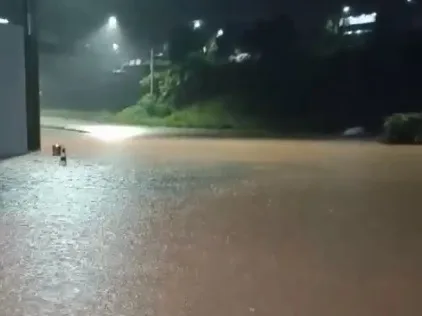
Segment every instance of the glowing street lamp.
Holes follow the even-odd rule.
[[[118,22],[116,17],[115,16],[111,16],[108,20],[108,28],[112,30],[116,29],[117,27]]]
[[[0,18],[0,24],[9,24],[9,20],[5,18]]]
[[[223,29],[219,29],[216,36],[217,38],[223,36],[224,34],[224,30]]]
[[[344,14],[348,14],[349,13],[351,8],[349,7],[351,6],[344,6],[342,11],[343,11]]]
[[[195,20],[191,23],[193,23],[193,29],[195,30],[200,29],[203,25],[203,21],[198,19],[199,20]]]

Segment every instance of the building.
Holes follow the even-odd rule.
[[[345,6],[340,10],[329,17],[326,23],[326,30],[331,33],[343,36],[362,36],[371,33],[377,29],[383,29],[383,32],[390,33],[397,33],[404,32],[416,29],[422,27],[422,12],[418,0],[400,0],[398,1],[392,1],[379,4],[368,5],[364,7],[359,7]]]
[[[0,40],[2,44],[0,48],[0,79],[1,83],[0,88],[0,158],[9,157],[26,153],[40,148],[40,124],[38,79],[37,48],[35,34],[29,30],[34,30],[34,25],[29,26],[22,21],[33,21],[25,18],[24,12],[31,12],[27,6],[28,2],[21,2],[25,5],[19,13],[9,6],[17,2],[5,2],[0,5]]]
[[[373,12],[369,13],[362,13],[358,15],[346,15],[342,16],[339,20],[339,29],[342,35],[361,35],[371,33],[374,29],[375,24],[377,20],[377,12]]]
[[[334,14],[327,20],[326,25],[326,30],[331,33],[340,35],[345,36],[362,35],[370,33],[373,31],[377,21],[378,13],[376,12],[353,12],[352,14],[350,7],[344,7],[342,13]]]

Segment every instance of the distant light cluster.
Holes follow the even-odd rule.
[[[374,13],[366,14],[362,14],[358,16],[351,16],[347,17],[344,19],[345,25],[357,25],[374,23],[376,22],[377,14],[376,12],[372,12]]]

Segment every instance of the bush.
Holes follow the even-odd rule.
[[[146,94],[139,100],[137,104],[140,108],[140,111],[144,110],[148,116],[154,117],[158,117],[162,118],[167,116],[171,114],[172,113],[172,109],[168,104],[149,94]]]
[[[181,110],[176,111],[166,118],[166,122],[167,126],[178,127],[207,128],[220,129],[249,128],[253,126],[244,117],[240,117],[229,110],[227,104],[221,100],[217,99],[208,101],[199,102],[192,106]]]
[[[407,144],[422,143],[422,113],[400,113],[398,114],[394,114],[387,118],[384,123],[383,141],[387,143],[398,144]]]
[[[191,128],[229,129],[237,128],[248,129],[257,127],[252,120],[249,120],[235,111],[230,111],[230,105],[235,108],[237,101],[233,98],[218,98],[207,101],[198,102],[183,109],[175,110],[165,102],[161,102],[147,95],[142,98],[136,105],[128,107],[116,114],[117,121],[127,124],[176,127]]]
[[[117,113],[116,116],[117,121],[123,123],[127,124],[144,125],[163,125],[162,118],[169,115],[172,111],[164,105],[157,102],[155,98],[149,95],[146,95],[140,99],[136,105],[130,106]]]

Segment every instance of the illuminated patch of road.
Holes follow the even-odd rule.
[[[89,126],[84,126],[80,128],[91,136],[97,139],[107,142],[113,142],[120,141],[134,137],[148,134],[148,129],[146,128],[135,127],[127,126],[105,125],[93,125]]]

